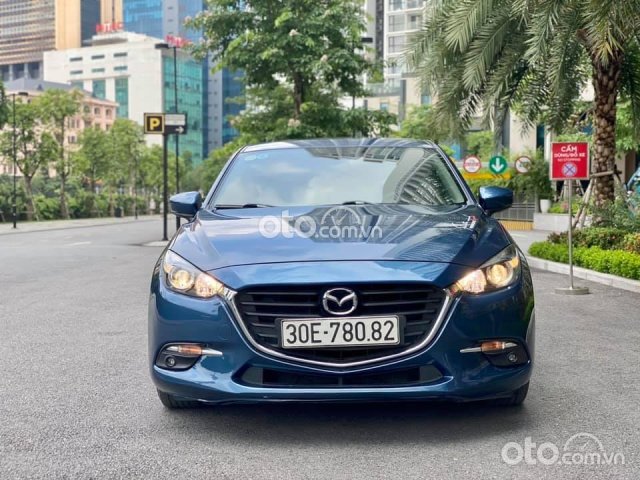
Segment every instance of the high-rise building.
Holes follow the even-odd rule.
[[[95,33],[96,25],[101,22],[101,0],[0,0],[0,79],[7,81],[24,78],[37,80],[42,78],[42,58],[45,51],[79,47]]]
[[[423,12],[425,5],[425,0],[388,0],[384,14],[383,35],[384,39],[383,50],[383,57],[387,66],[385,70],[385,83],[391,88],[399,88],[402,74],[406,70],[403,57],[409,45],[410,36],[419,31],[422,26]]]
[[[44,76],[47,81],[66,83],[91,92],[95,98],[114,101],[119,104],[116,115],[121,118],[128,118],[142,125],[145,113],[173,111],[174,93],[174,71],[173,52],[156,48],[157,38],[129,32],[112,32],[94,36],[89,46],[61,51],[52,51],[44,53]],[[178,97],[180,101],[180,111],[187,114],[188,123],[187,134],[180,138],[181,152],[190,152],[194,163],[198,165],[203,159],[206,138],[203,129],[204,107],[202,93],[205,87],[202,65],[185,52],[178,49],[177,63],[178,69]],[[147,136],[148,143],[160,143],[161,139],[156,136]]]
[[[194,16],[206,8],[206,1],[202,0],[115,0],[121,1],[123,6],[124,26],[125,30],[141,33],[159,38],[176,37],[194,42],[199,40],[202,33],[185,28],[185,19]],[[203,127],[207,136],[207,152],[221,146],[237,136],[237,132],[230,124],[229,117],[238,114],[242,107],[227,100],[242,95],[243,85],[239,79],[240,75],[224,70],[212,73],[212,65],[209,59],[202,65],[207,84],[203,99],[205,103],[205,116],[203,122]]]

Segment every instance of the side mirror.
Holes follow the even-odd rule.
[[[487,187],[481,187],[479,194],[479,202],[481,206],[487,213],[489,215],[508,209],[513,205],[513,194],[512,190],[506,188],[491,186]]]
[[[183,218],[192,219],[201,207],[203,200],[201,194],[198,192],[184,192],[172,196],[169,201],[170,203],[170,211],[178,217]]]

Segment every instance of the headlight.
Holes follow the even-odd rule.
[[[463,292],[477,294],[491,291],[506,287],[514,283],[519,278],[521,265],[520,264],[520,259],[515,247],[511,245],[484,264],[478,269],[470,273],[454,284],[451,289],[454,293]]]
[[[210,298],[217,295],[224,296],[230,292],[223,284],[208,274],[201,271],[178,255],[171,251],[167,250],[162,261],[163,270],[167,286],[173,291],[187,295],[200,298]]]

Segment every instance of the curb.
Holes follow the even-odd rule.
[[[121,219],[108,221],[99,221],[95,223],[85,222],[73,224],[74,220],[70,220],[68,224],[57,226],[44,226],[45,222],[39,222],[43,224],[43,228],[37,228],[24,230],[20,230],[20,226],[17,230],[10,229],[6,231],[0,230],[0,236],[7,235],[5,236],[32,233],[38,233],[71,229],[76,229],[96,227],[109,226],[152,221],[158,219],[153,216],[140,216],[138,220],[137,220],[132,217],[125,217]]]
[[[597,272],[580,267],[574,266],[574,277],[620,289],[638,293],[640,293],[640,281],[624,278],[609,274]],[[526,255],[527,261],[530,267],[541,270],[568,275],[569,273],[569,265],[550,261]]]

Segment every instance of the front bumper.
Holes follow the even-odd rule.
[[[455,298],[433,340],[422,350],[394,359],[382,359],[374,364],[350,368],[319,367],[292,360],[278,359],[259,352],[251,346],[238,326],[229,307],[220,299],[202,300],[187,297],[168,291],[155,274],[149,306],[149,356],[153,381],[159,390],[181,397],[217,403],[273,402],[284,401],[379,401],[435,399],[461,401],[479,400],[506,396],[529,381],[532,370],[534,347],[534,301],[530,277],[527,272],[514,286],[504,290],[477,296],[463,295]],[[426,366],[433,367],[442,374],[437,379],[407,386],[374,386],[308,387],[255,385],[245,382],[240,374],[250,368],[267,369],[284,373],[332,376],[382,374]],[[221,357],[203,356],[187,371],[172,371],[161,368],[153,364],[162,346],[174,342],[192,342],[204,344],[224,353]],[[460,353],[464,349],[476,346],[482,341],[494,339],[512,340],[523,346],[529,358],[525,364],[511,367],[494,366],[484,353]]]

